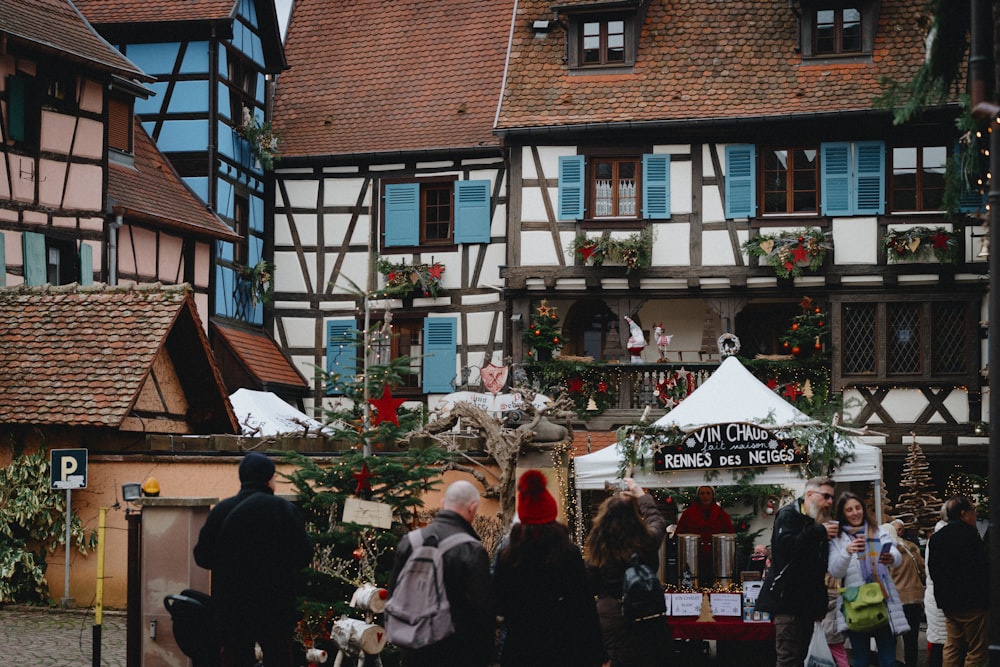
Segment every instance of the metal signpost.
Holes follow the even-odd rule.
[[[87,459],[88,449],[58,449],[50,451],[51,489],[65,489],[66,495],[65,573],[64,578],[64,595],[61,599],[61,607],[66,608],[74,607],[73,600],[69,595],[70,579],[71,519],[71,490],[86,488],[87,484]]]

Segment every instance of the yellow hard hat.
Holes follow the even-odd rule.
[[[142,485],[142,490],[144,495],[154,497],[159,495],[160,491],[160,487],[157,479],[153,477],[149,477]]]

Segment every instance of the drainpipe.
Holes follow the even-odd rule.
[[[109,245],[108,268],[108,284],[114,286],[118,284],[117,267],[118,237],[118,231],[121,227],[123,223],[123,210],[119,207],[114,207],[115,220],[109,226]]]
[[[1000,232],[998,213],[1000,209],[1000,137],[1000,107],[991,99],[997,74],[992,56],[992,31],[995,27],[991,0],[971,0],[969,79],[970,98],[973,113],[977,118],[988,119],[990,130],[990,175],[988,196],[990,235]],[[999,239],[991,239],[989,254],[989,317],[988,364],[990,374],[988,475],[990,490],[995,493],[1000,487],[1000,244]],[[989,665],[1000,665],[1000,613],[992,613],[990,617],[989,636]],[[989,586],[990,606],[994,611],[1000,609],[1000,576],[991,576]],[[1000,553],[1000,530],[989,530],[989,552],[994,555]],[[990,504],[990,526],[1000,525],[1000,503],[994,502]]]

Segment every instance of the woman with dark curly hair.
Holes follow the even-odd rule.
[[[557,520],[557,503],[547,489],[545,476],[539,470],[528,470],[519,479],[517,510],[519,522],[513,525],[496,558],[494,572],[494,581],[499,613],[503,620],[505,632],[500,651],[500,664],[504,667],[595,667],[608,665],[599,630],[594,601],[587,588],[586,574],[580,550],[571,540],[568,528]]]
[[[585,560],[592,591],[597,597],[597,608],[604,644],[610,658],[612,667],[650,667],[662,664],[669,649],[669,634],[665,617],[661,616],[637,622],[627,621],[622,615],[621,602],[625,569],[629,567],[632,555],[637,553],[641,561],[656,571],[659,563],[659,549],[664,539],[666,524],[653,499],[631,478],[625,478],[626,489],[604,501],[599,509],[585,547]]]

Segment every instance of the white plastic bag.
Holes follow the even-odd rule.
[[[814,630],[805,662],[805,667],[836,667],[835,662],[826,639],[825,633],[820,622],[814,623]]]

